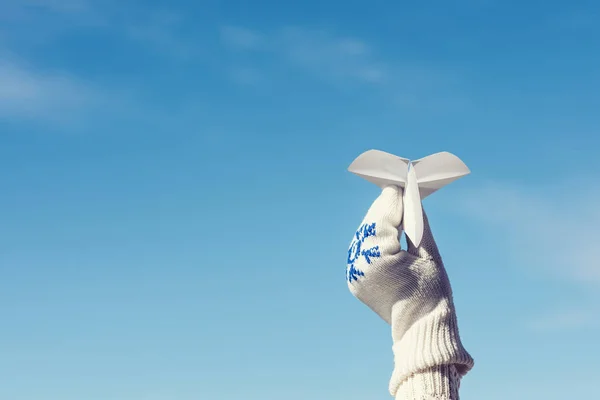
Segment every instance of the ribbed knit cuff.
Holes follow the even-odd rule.
[[[459,400],[459,396],[460,376],[454,365],[442,365],[415,373],[407,377],[400,385],[396,394],[396,400]]]
[[[453,308],[448,301],[441,301],[433,310],[412,325],[399,340],[394,343],[393,348],[395,366],[389,386],[390,393],[395,396],[401,384],[413,374],[435,367],[445,365],[454,365],[459,374],[463,377],[473,366],[474,362],[472,358],[462,345],[459,335],[455,313]]]

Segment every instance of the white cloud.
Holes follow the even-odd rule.
[[[85,0],[5,0],[0,2],[0,19],[7,21],[17,39],[22,39],[26,37],[30,40],[38,37],[47,39],[51,36],[56,36],[74,27],[89,26],[104,26],[106,22],[104,13],[97,8],[98,4]]]
[[[44,73],[12,63],[2,62],[0,66],[0,115],[4,118],[39,118],[47,120],[61,120],[68,116],[76,113],[94,100],[94,95],[89,87],[77,81],[68,75],[53,73]]]
[[[88,1],[84,0],[19,0],[17,3],[23,7],[33,7],[50,10],[49,11],[70,13],[75,12],[81,12],[88,9],[90,5]]]
[[[137,18],[117,28],[122,29],[125,35],[130,39],[146,45],[155,50],[162,53],[184,59],[188,58],[195,54],[197,50],[195,45],[192,44],[178,33],[178,29],[182,26],[184,18],[178,13],[167,11],[144,12],[143,17],[138,14]]]
[[[141,44],[150,49],[171,56],[186,58],[194,53],[198,43],[192,43],[180,34],[179,30],[184,24],[183,15],[168,9],[162,9],[125,5],[110,1],[97,2],[82,0],[10,0],[6,3],[0,2],[0,19],[7,14],[11,23],[10,29],[5,29],[6,43],[12,48],[27,47],[33,45],[42,45],[47,46],[49,41],[63,36],[76,35],[83,30],[95,30],[112,31],[121,35],[124,39]]]
[[[244,50],[255,50],[260,48],[263,44],[263,36],[257,32],[245,28],[232,26],[223,26],[220,31],[221,41],[227,46]]]
[[[584,182],[564,183],[541,188],[531,187],[527,188],[498,183],[490,184],[468,192],[459,199],[465,213],[487,226],[487,236],[507,252],[516,267],[525,269],[526,274],[534,273],[546,279],[554,279],[581,292],[579,298],[556,298],[552,304],[548,304],[548,312],[544,315],[533,316],[526,323],[527,327],[537,332],[546,332],[595,328],[600,326],[600,298],[597,293],[600,286],[600,192]]]
[[[496,234],[508,241],[508,248],[517,261],[557,277],[564,278],[585,285],[600,285],[600,192],[585,185],[567,184],[559,186],[535,189],[520,188],[496,183],[485,186],[479,190],[470,192],[462,199],[464,208],[468,214],[489,225]]]
[[[82,80],[70,74],[57,71],[49,71],[34,67],[19,60],[12,58],[10,62],[0,62],[0,120],[25,122],[58,128],[66,132],[82,132],[108,121],[125,121],[129,120],[148,121],[147,104],[140,100],[133,89],[106,85],[102,86],[88,81]],[[170,113],[163,113],[159,110],[152,109],[152,121],[173,123],[174,119]],[[96,121],[90,125],[90,120]]]
[[[261,51],[274,57],[275,61],[283,61],[291,67],[301,68],[319,77],[335,80],[341,79],[374,84],[383,82],[387,78],[386,64],[374,58],[370,48],[365,42],[355,38],[337,36],[323,30],[314,30],[295,27],[287,27],[271,33],[263,33],[240,27],[226,26],[221,29],[221,38],[223,43],[230,48],[243,51]]]
[[[428,117],[440,113],[455,113],[473,110],[474,105],[465,93],[461,78],[452,71],[447,71],[412,60],[393,62],[364,40],[352,36],[335,34],[330,31],[287,26],[270,32],[256,31],[247,28],[227,26],[221,29],[221,42],[230,50],[237,52],[230,70],[239,67],[234,63],[243,63],[246,68],[251,67],[265,78],[261,83],[266,83],[266,78],[289,77],[289,72],[298,72],[329,85],[344,89],[357,86],[369,89],[388,104],[413,112],[427,112]]]
[[[371,83],[383,83],[387,77],[387,64],[373,57],[371,49],[365,42],[354,38],[335,36],[325,31],[296,28],[285,28],[277,38],[279,50],[287,59],[295,65],[305,68],[320,76],[337,79],[341,78]]]
[[[574,309],[563,309],[557,310],[551,313],[533,318],[528,321],[528,326],[531,330],[539,332],[550,332],[570,330],[575,330],[594,327],[598,326],[600,320],[598,316],[598,310],[572,308]]]
[[[156,52],[183,59],[190,55],[193,47],[190,43],[180,39],[178,30],[183,22],[180,14],[161,10],[118,7],[112,2],[90,2],[83,0],[54,1],[50,0],[10,0],[4,3],[0,1],[0,19],[8,18],[10,23],[4,30],[0,30],[0,119],[58,123],[63,128],[67,124],[79,127],[84,118],[92,115],[115,116],[124,118],[133,113],[137,115],[142,112],[135,95],[135,88],[104,82],[94,82],[65,69],[46,68],[42,63],[30,63],[22,55],[34,52],[40,47],[47,49],[53,41],[61,37],[77,34],[82,30],[107,29],[121,35],[123,40],[129,40],[145,46]]]

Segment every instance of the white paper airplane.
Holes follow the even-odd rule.
[[[440,152],[414,161],[377,150],[369,150],[358,156],[349,167],[349,171],[377,185],[382,188],[389,185],[401,186],[404,192],[403,199],[404,212],[403,219],[403,227],[406,234],[415,246],[419,246],[423,235],[424,226],[421,200],[448,184],[470,173],[468,167],[456,156],[448,152]]]

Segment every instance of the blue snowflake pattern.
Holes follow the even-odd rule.
[[[356,232],[348,251],[347,267],[346,276],[349,283],[353,281],[358,281],[358,278],[364,276],[364,272],[355,267],[355,263],[360,257],[364,257],[365,261],[370,265],[373,258],[380,257],[380,253],[379,246],[363,249],[364,241],[369,237],[376,236],[376,226],[375,222],[370,224],[362,224]]]

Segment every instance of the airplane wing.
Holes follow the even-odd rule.
[[[469,168],[456,156],[448,152],[439,152],[411,162],[416,174],[418,183],[421,200],[448,184],[470,173]]]
[[[409,160],[395,155],[378,150],[368,150],[357,157],[348,168],[349,171],[382,188],[387,185],[396,185],[404,188],[406,184]]]

